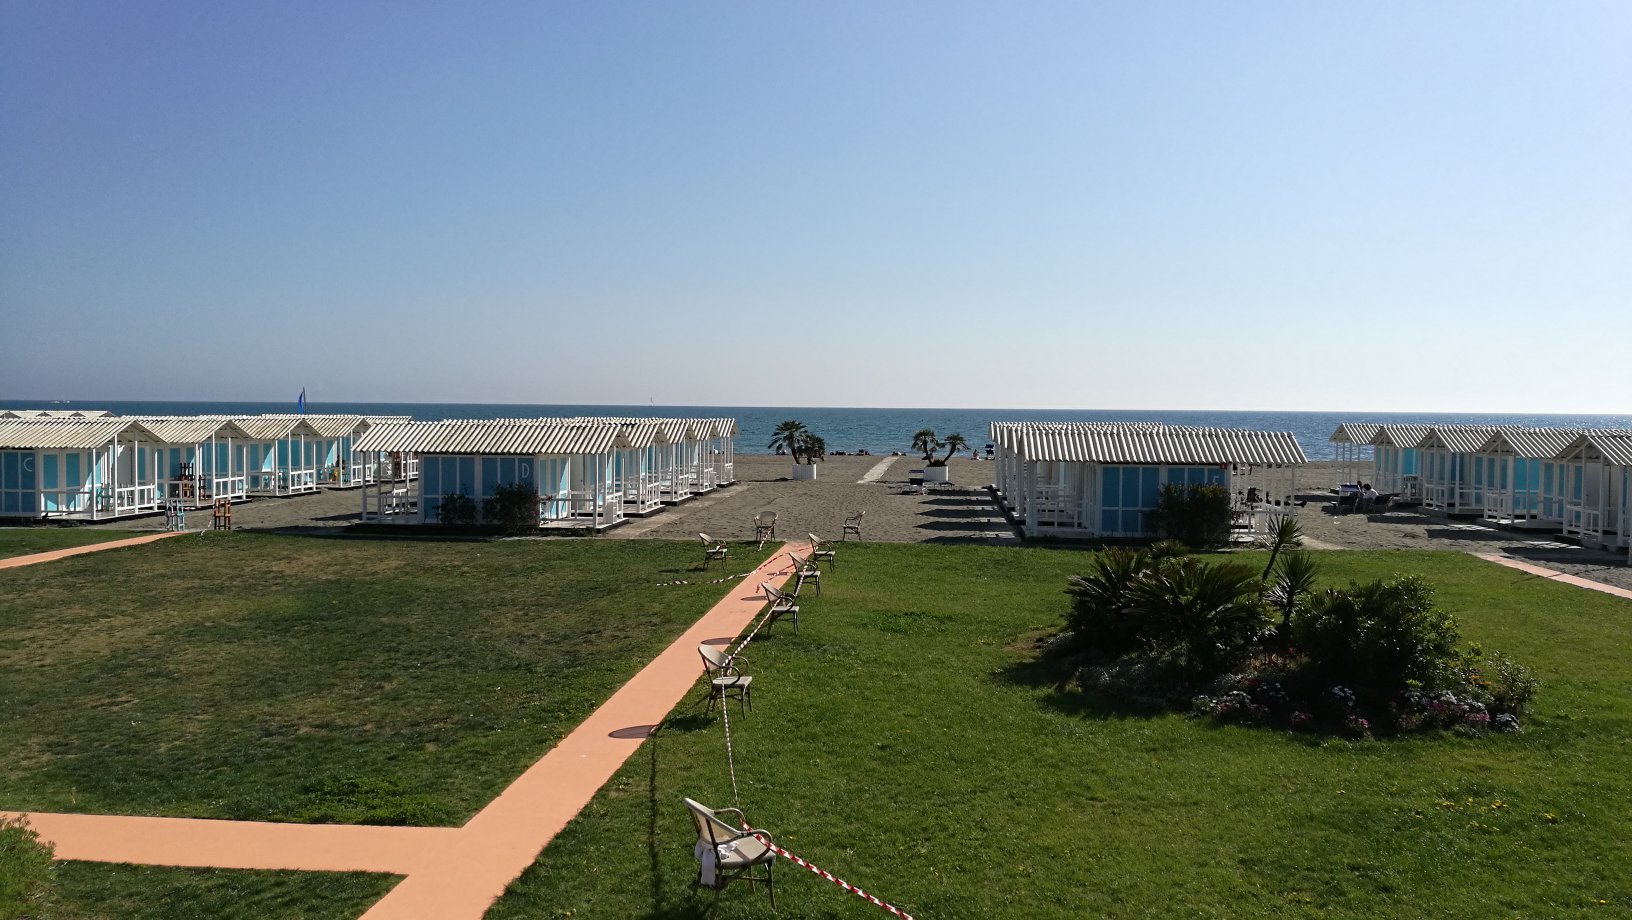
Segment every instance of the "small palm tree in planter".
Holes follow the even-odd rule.
[[[798,480],[813,480],[817,478],[815,463],[825,458],[825,440],[809,431],[802,423],[794,420],[786,420],[779,424],[768,447],[780,455],[784,454],[791,455],[794,461],[791,478]]]
[[[925,428],[914,434],[912,445],[914,450],[923,454],[925,462],[924,477],[926,482],[945,482],[949,480],[947,463],[957,451],[969,449],[968,441],[959,433],[949,434],[944,440],[939,438],[933,430]],[[942,457],[935,456],[935,451],[944,448],[948,452]]]

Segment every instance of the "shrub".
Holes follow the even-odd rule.
[[[1156,507],[1146,514],[1147,525],[1154,535],[1176,539],[1191,547],[1215,546],[1227,542],[1231,523],[1230,492],[1222,486],[1201,484],[1185,486],[1169,484],[1163,486],[1158,495]]]
[[[1191,549],[1179,540],[1165,539],[1156,541],[1146,549],[1146,553],[1154,560],[1178,559],[1188,556]]]
[[[539,494],[531,484],[521,483],[497,485],[494,496],[485,499],[482,505],[482,517],[485,522],[499,525],[505,533],[524,533],[536,531],[539,525]]]
[[[0,818],[0,920],[11,920],[31,915],[31,906],[47,893],[51,880],[53,852],[49,845],[43,843],[24,817],[14,819]]]
[[[1432,588],[1418,576],[1408,576],[1326,591],[1292,619],[1294,641],[1310,669],[1324,680],[1353,687],[1372,700],[1390,699],[1410,688],[1438,689],[1449,684],[1456,660],[1457,631],[1453,619],[1434,605]]]
[[[1179,667],[1193,678],[1213,678],[1245,662],[1272,624],[1262,599],[1262,585],[1256,572],[1247,566],[1231,563],[1208,564],[1188,559],[1154,567],[1134,584],[1131,594],[1131,622],[1138,626],[1148,651],[1174,653]]]
[[[439,523],[450,525],[468,525],[475,524],[477,519],[477,508],[475,503],[469,496],[462,493],[448,493],[443,496],[438,512]]]
[[[1493,652],[1486,657],[1482,674],[1490,708],[1499,713],[1515,716],[1523,714],[1539,687],[1539,682],[1528,668],[1499,652]]]
[[[1072,607],[1066,622],[1077,646],[1107,657],[1118,657],[1133,651],[1140,646],[1141,628],[1131,610],[1133,586],[1153,567],[1154,560],[1146,553],[1123,548],[1111,548],[1092,556],[1088,574],[1070,577],[1067,593],[1072,599]]]

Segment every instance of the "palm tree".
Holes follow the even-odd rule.
[[[948,451],[945,457],[941,458],[939,465],[945,465],[958,450],[963,449],[969,449],[968,441],[959,433],[953,433],[948,435],[940,446],[947,448]]]
[[[802,462],[813,465],[825,457],[825,438],[804,431],[800,437],[798,446],[794,454],[796,462]]]
[[[1282,552],[1302,545],[1303,537],[1301,527],[1291,515],[1285,515],[1277,519],[1270,529],[1258,542],[1259,547],[1269,550],[1270,554],[1260,579],[1267,582],[1273,570],[1278,557]]]
[[[1293,614],[1314,593],[1319,566],[1313,556],[1305,552],[1289,551],[1282,557],[1275,574],[1275,579],[1266,592],[1267,601],[1281,612],[1281,622],[1277,630],[1277,639],[1282,648],[1289,648],[1291,640],[1291,622]]]
[[[911,444],[911,449],[922,454],[926,463],[932,462],[934,451],[940,448],[942,444],[933,429],[925,428],[914,433]]]
[[[785,420],[779,424],[773,433],[773,438],[766,448],[775,450],[777,454],[792,454],[797,463],[802,437],[808,434],[806,427],[801,422],[793,420]]]
[[[1263,586],[1250,567],[1232,563],[1207,564],[1188,559],[1155,568],[1133,584],[1130,593],[1130,612],[1136,617],[1145,619],[1151,638],[1171,643],[1191,676],[1204,679],[1218,676],[1243,661],[1268,630],[1270,623],[1263,601]]]

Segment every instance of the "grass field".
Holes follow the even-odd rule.
[[[1062,622],[1064,577],[1081,568],[1081,553],[1062,549],[870,545],[846,548],[820,599],[805,599],[800,635],[784,628],[746,652],[755,682],[755,710],[731,721],[743,805],[750,820],[795,852],[924,918],[1060,917],[1626,917],[1632,905],[1632,604],[1449,553],[1321,553],[1328,583],[1418,571],[1432,580],[1470,638],[1527,662],[1545,683],[1522,734],[1356,742],[1120,711],[1038,678],[1026,662],[1027,639]],[[721,806],[733,802],[718,717],[703,718],[693,699],[637,754],[497,905],[490,918],[702,917],[710,897],[687,889],[696,871],[683,795]],[[783,861],[778,867],[780,918],[880,917],[882,912]],[[727,890],[713,918],[764,917],[765,895],[740,886]]]
[[[27,915],[33,920],[220,920],[224,918],[253,918],[257,920],[354,920],[385,893],[398,879],[394,876],[351,873],[262,872],[67,862],[56,865],[51,895],[38,911]]]
[[[0,527],[0,559],[129,538],[138,535],[128,531],[101,530],[81,528],[33,527]]]
[[[475,812],[724,594],[723,586],[654,587],[656,582],[697,576],[698,550],[692,545],[649,541],[426,542],[331,540],[234,533],[189,537],[0,573],[0,809],[160,815],[309,822],[457,824]],[[762,557],[742,545],[727,569],[716,563],[713,572],[743,571]]]

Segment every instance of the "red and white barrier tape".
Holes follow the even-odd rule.
[[[720,701],[729,773],[733,792],[733,800],[736,807],[740,810],[741,804],[734,764],[734,758],[732,742],[729,724],[728,708],[729,700],[722,697]]]
[[[867,901],[891,914],[904,920],[913,920],[912,915],[857,887],[760,836],[754,836],[782,857],[833,883],[842,889]],[[742,823],[743,831],[753,831],[749,825]]]
[[[666,582],[655,583],[655,587],[693,585],[713,585],[750,577],[760,573],[759,568],[752,571],[706,581],[677,580]],[[764,573],[764,577],[779,577],[793,572],[792,567],[777,570],[776,572]],[[773,556],[765,562],[773,561],[777,556]]]

